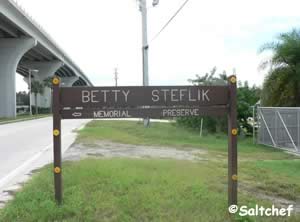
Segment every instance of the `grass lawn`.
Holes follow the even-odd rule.
[[[300,221],[300,214],[289,217],[242,217],[230,216],[227,211],[227,145],[226,136],[206,136],[200,139],[198,134],[166,123],[153,123],[150,129],[144,129],[142,125],[135,122],[117,121],[93,121],[80,131],[77,142],[92,145],[101,140],[107,140],[125,143],[172,146],[184,149],[188,147],[200,148],[207,150],[207,161],[192,162],[188,161],[147,159],[89,159],[76,162],[63,162],[64,200],[62,206],[57,207],[53,199],[53,181],[52,166],[48,166],[42,169],[25,185],[23,190],[17,193],[15,199],[9,203],[0,213],[0,221],[112,221],[194,221],[213,222],[236,221],[288,221],[292,222]],[[261,195],[293,201],[300,200],[300,160],[290,155],[267,147],[253,145],[249,139],[239,139],[239,205],[246,205],[251,208],[257,204],[268,207],[274,203]]]

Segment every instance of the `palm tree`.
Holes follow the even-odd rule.
[[[31,93],[33,93],[35,98],[35,114],[38,114],[38,110],[37,97],[38,94],[43,94],[44,90],[44,86],[41,82],[37,81],[33,81],[31,84]]]
[[[290,32],[281,34],[278,37],[277,41],[265,44],[261,47],[259,51],[263,52],[270,49],[273,53],[271,59],[262,62],[261,68],[264,69],[270,65],[271,69],[265,79],[263,87],[262,100],[263,105],[274,106],[300,106],[300,30],[295,29]]]

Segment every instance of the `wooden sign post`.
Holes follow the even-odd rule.
[[[188,116],[224,116],[228,115],[228,205],[237,204],[237,125],[236,76],[230,76],[228,80],[228,85],[222,86],[151,86],[137,87],[133,86],[129,87],[60,87],[60,80],[57,76],[53,78],[53,127],[54,149],[54,172],[55,198],[59,205],[62,201],[62,179],[61,156],[61,119],[90,119],[113,118],[168,118]]]
[[[55,198],[56,200],[60,205],[62,201],[62,179],[61,158],[61,125],[60,104],[60,80],[58,77],[54,77],[52,81],[53,85],[53,101],[52,99],[53,107],[53,134],[54,156],[54,178]]]
[[[229,87],[229,104],[228,109],[229,107],[228,116],[228,205],[237,205],[237,182],[238,178],[237,173],[237,137],[238,133],[237,124],[237,97],[236,76],[230,76],[229,79],[228,83]]]

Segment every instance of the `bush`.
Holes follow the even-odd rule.
[[[212,118],[214,117],[179,117],[181,118],[177,118],[177,124],[181,126],[189,128],[195,130],[200,130],[201,124],[201,119],[203,118],[203,132],[206,133],[226,133],[227,131],[227,119],[226,117]]]
[[[38,114],[50,114],[51,112],[50,108],[40,107],[38,107]],[[35,111],[35,106],[32,106],[32,114],[35,115],[36,114]]]

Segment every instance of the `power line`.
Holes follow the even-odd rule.
[[[174,14],[161,29],[151,40],[150,42],[151,42],[157,38],[161,33],[171,22],[178,14],[184,7],[188,2],[190,0],[186,0]]]

